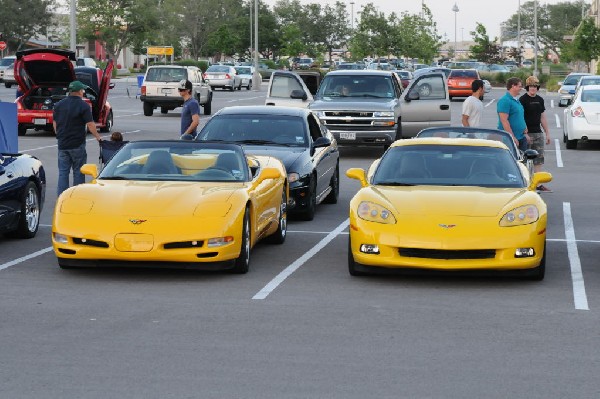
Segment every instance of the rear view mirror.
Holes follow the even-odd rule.
[[[407,94],[406,98],[405,96],[406,101],[419,100],[420,98],[420,96],[417,90],[412,90]]]

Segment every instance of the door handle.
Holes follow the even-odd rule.
[[[443,110],[447,110],[449,109],[449,105],[445,104],[444,105],[440,105],[440,109]]]
[[[267,106],[275,106],[275,104],[273,103],[266,103]]]

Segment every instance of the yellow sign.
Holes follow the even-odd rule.
[[[173,47],[148,47],[147,50],[147,55],[173,55],[174,51]]]

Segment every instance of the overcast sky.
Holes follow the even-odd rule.
[[[500,35],[500,24],[518,11],[519,0],[385,0],[345,0],[349,12],[354,9],[355,19],[359,18],[357,12],[361,10],[362,6],[369,3],[375,4],[379,10],[388,14],[392,12],[399,14],[404,11],[411,13],[419,13],[421,9],[421,1],[425,3],[432,12],[434,20],[437,24],[438,33],[449,42],[453,42],[455,38],[455,16],[456,24],[457,41],[471,40],[470,32],[475,30],[476,23],[479,22],[485,25],[490,39]],[[325,3],[334,4],[336,0],[300,0],[302,4],[315,3]],[[569,0],[539,0],[539,4],[555,4]],[[455,2],[459,10],[456,14],[452,10]],[[269,4],[274,5],[277,0],[264,0]],[[350,1],[354,1],[354,7],[350,6]],[[520,0],[521,5],[528,0]],[[589,5],[592,0],[586,0]]]

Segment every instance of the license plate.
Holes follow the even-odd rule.
[[[161,91],[164,94],[171,94],[172,90],[171,88],[162,88]]]
[[[33,121],[34,124],[37,125],[45,125],[47,124],[47,120],[42,118],[35,118]]]
[[[467,86],[467,82],[459,82],[459,86]]]
[[[356,138],[356,134],[354,133],[340,133],[340,139],[353,140],[357,139]]]

